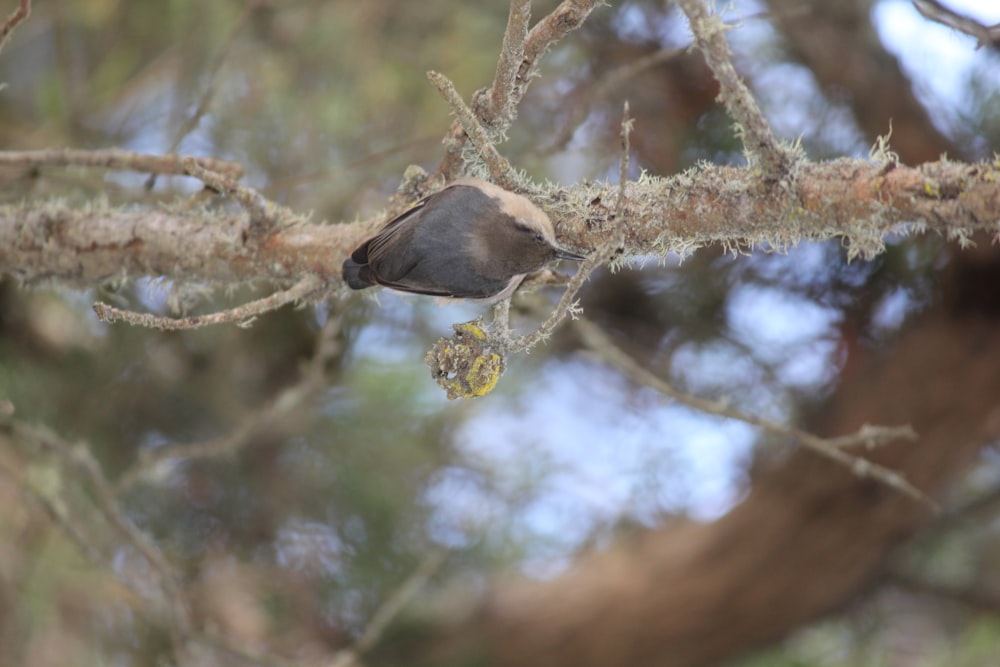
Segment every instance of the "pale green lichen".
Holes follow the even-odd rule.
[[[869,161],[880,169],[900,164],[898,154],[891,150],[889,143],[892,133],[891,119],[890,121],[889,130],[885,135],[878,136],[869,151]]]

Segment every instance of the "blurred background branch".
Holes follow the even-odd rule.
[[[990,665],[996,660],[1000,467],[997,204],[1000,132],[996,52],[898,2],[737,2],[695,51],[683,11],[655,0],[484,3],[219,0],[212,2],[36,3],[29,20],[6,21],[0,74],[0,398],[0,635],[0,663],[41,667],[70,664],[440,664],[467,659],[493,665]],[[451,110],[425,78],[428,69],[445,75],[514,172],[512,182],[550,212],[561,241],[579,250],[623,248],[613,267],[599,266],[577,295],[594,342],[568,325],[511,363],[497,391],[474,402],[447,403],[426,376],[422,354],[450,325],[482,314],[473,306],[340,291],[339,265],[356,242],[446,178],[484,168]],[[879,480],[865,479],[796,445],[804,434],[900,477],[944,508],[938,516]],[[513,337],[536,329],[553,311],[565,279],[545,275],[509,306]],[[94,301],[165,323],[253,317],[241,304],[265,304],[253,324],[166,332],[98,322]],[[796,154],[790,177],[771,188],[747,164],[747,136]],[[721,63],[767,131],[748,130],[713,75]],[[910,424],[918,437],[863,450],[869,425]],[[1000,21],[977,4],[940,6],[986,27]],[[622,107],[627,99],[631,131],[622,156]],[[709,414],[668,396],[726,407]],[[766,430],[725,418],[752,415]]]

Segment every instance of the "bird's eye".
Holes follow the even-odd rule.
[[[537,232],[534,233],[534,238],[541,243],[546,243],[545,239],[541,233]]]

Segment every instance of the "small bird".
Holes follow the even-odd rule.
[[[400,291],[460,299],[481,299],[494,302],[510,296],[527,275],[558,259],[581,261],[584,257],[561,248],[556,244],[552,222],[543,211],[526,198],[479,179],[463,178],[428,196],[391,221],[377,234],[360,245],[343,264],[343,279],[354,290],[379,285]]]

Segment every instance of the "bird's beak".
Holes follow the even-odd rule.
[[[562,259],[576,261],[582,261],[586,259],[584,256],[561,249],[557,248],[556,251],[556,259]]]

